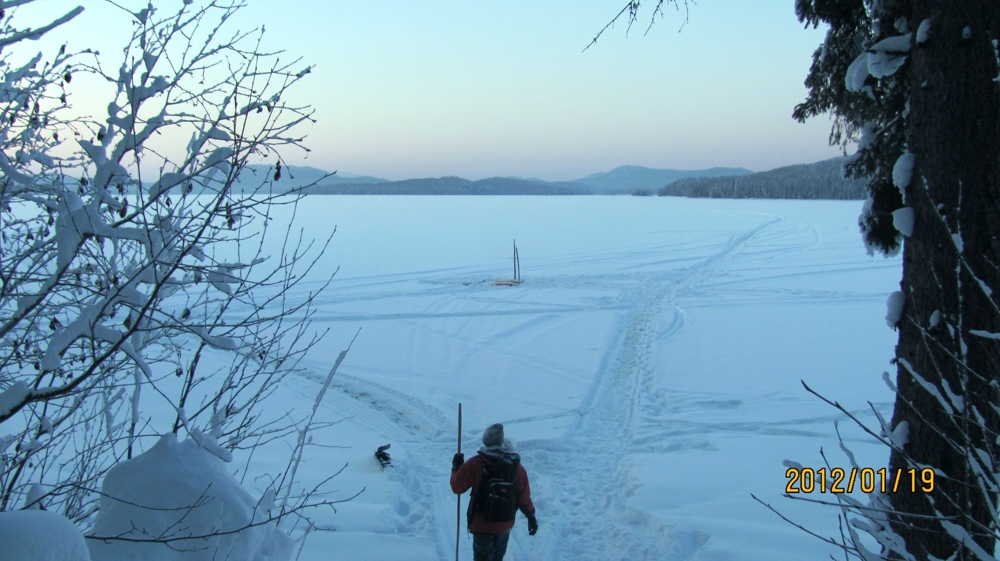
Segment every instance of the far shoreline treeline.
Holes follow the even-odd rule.
[[[757,173],[741,168],[714,168],[703,170],[664,170],[633,166],[622,166],[610,171],[571,181],[555,182],[514,177],[494,177],[474,181],[454,176],[391,181],[374,177],[349,174],[331,174],[315,168],[290,166],[282,168],[282,178],[272,184],[280,191],[298,190],[305,195],[440,195],[517,196],[532,195],[555,196],[588,195],[652,195],[709,198],[809,199],[858,200],[866,198],[865,181],[844,179],[842,173],[843,157],[810,164],[794,165]],[[237,191],[245,191],[255,179],[269,177],[274,169],[264,165],[254,165],[247,168],[253,178],[235,185]]]
[[[867,197],[866,180],[848,179],[843,177],[843,164],[846,158],[841,157],[810,164],[788,166],[743,176],[685,178],[661,187],[656,193],[661,196],[674,196],[694,198],[777,199],[863,200]]]

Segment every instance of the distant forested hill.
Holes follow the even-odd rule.
[[[411,179],[407,180],[365,184],[354,184],[347,182],[332,185],[325,184],[308,187],[302,191],[307,194],[374,194],[397,195],[570,195],[593,194],[588,186],[572,182],[549,182],[501,177],[496,177],[473,181],[458,177],[443,177],[441,178]]]
[[[380,178],[343,173],[333,175],[312,167],[287,166],[282,168],[281,179],[270,184],[279,192],[300,189],[303,194],[352,194],[451,195],[569,195],[653,193],[660,187],[679,178],[709,176],[751,174],[749,170],[741,168],[714,168],[703,170],[654,169],[637,166],[621,166],[610,171],[591,175],[584,178],[571,181],[554,182],[516,177],[495,177],[474,181],[452,176],[391,181]],[[259,187],[273,177],[275,167],[266,165],[249,165],[242,174],[233,190],[246,191]]]
[[[841,157],[810,164],[788,166],[748,175],[721,177],[705,177],[680,179],[660,188],[657,193],[662,196],[681,196],[695,198],[833,199],[865,199],[867,195],[864,180],[844,179],[842,175],[842,165],[845,158]]]
[[[656,169],[630,165],[616,167],[612,171],[593,174],[575,181],[591,187],[597,194],[631,194],[637,191],[647,191],[654,192],[661,187],[672,182],[685,178],[700,177],[733,176],[751,174],[751,171],[743,168],[732,168],[718,167],[701,170],[690,170]]]
[[[593,194],[632,194],[639,191],[654,192],[665,184],[680,178],[709,176],[749,174],[753,172],[740,168],[713,168],[705,170],[687,170],[655,169],[638,166],[621,166],[608,172],[603,172],[572,181],[554,182],[514,177],[496,177],[473,181],[458,177],[429,178],[356,185],[349,178],[337,184],[329,184],[325,181],[320,185],[306,189],[305,193],[326,194],[442,194],[465,195],[570,195]]]
[[[280,192],[299,189],[304,186],[319,183],[326,185],[348,184],[375,184],[388,182],[388,180],[375,177],[345,173],[332,174],[323,170],[306,166],[284,166],[282,170],[279,180],[273,182],[274,189]],[[267,181],[272,180],[275,169],[273,165],[251,164],[245,167],[234,186],[234,190],[243,191],[259,188]]]

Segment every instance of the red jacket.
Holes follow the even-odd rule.
[[[459,470],[451,474],[450,484],[454,493],[461,494],[470,489],[478,489],[483,473],[484,454],[480,453],[464,463]],[[509,532],[515,521],[499,522],[488,522],[477,516],[472,511],[471,500],[467,514],[469,529],[471,533],[495,534]],[[530,487],[526,470],[519,464],[514,483],[518,501],[518,508],[524,515],[533,515],[535,510],[530,497]]]

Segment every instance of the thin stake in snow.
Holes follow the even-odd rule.
[[[494,282],[493,286],[515,286],[521,284],[520,270],[519,255],[515,239],[513,244],[514,254],[514,262],[513,266],[514,274],[512,279],[502,279]]]
[[[521,282],[520,275],[520,269],[519,256],[516,244],[516,240],[514,240],[514,251],[515,273],[515,278],[514,276],[516,282]]]
[[[457,497],[456,524],[456,546],[455,557],[456,561],[459,561],[460,530],[461,514],[461,497],[460,493]],[[458,428],[457,451],[460,455],[461,451],[462,416],[462,407],[460,402],[458,405]]]

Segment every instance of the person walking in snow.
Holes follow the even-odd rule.
[[[507,548],[509,533],[514,524],[516,510],[520,510],[527,518],[529,535],[535,535],[538,525],[530,495],[530,488],[527,474],[509,440],[504,439],[503,425],[498,423],[487,428],[482,437],[483,445],[476,455],[465,461],[462,452],[454,455],[450,482],[453,493],[460,494],[472,488],[467,517],[468,528],[473,537],[474,561],[502,561]]]

